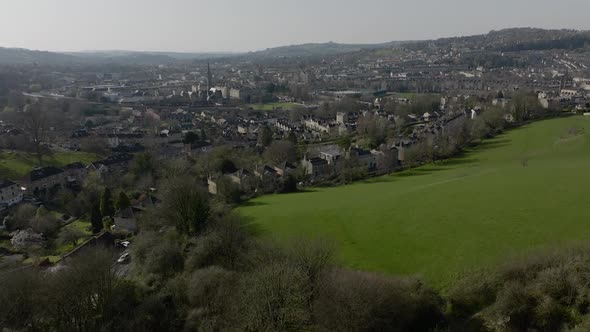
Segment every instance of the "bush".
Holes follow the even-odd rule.
[[[451,309],[451,316],[454,321],[467,321],[476,316],[484,325],[493,330],[535,330],[556,331],[564,329],[573,328],[590,309],[590,303],[588,299],[590,279],[590,252],[587,247],[555,253],[534,256],[527,259],[505,264],[494,271],[475,274],[461,280],[449,291],[449,301]]]
[[[240,330],[255,331],[295,331],[306,330],[310,323],[311,315],[309,305],[311,291],[304,272],[292,265],[281,262],[276,262],[262,267],[249,274],[240,282],[238,294],[242,295],[238,301],[238,314],[237,326]]]
[[[330,331],[428,331],[444,323],[442,310],[443,301],[436,293],[415,280],[388,278],[372,274],[342,270],[335,270],[329,276],[314,305],[314,314],[320,329]]]

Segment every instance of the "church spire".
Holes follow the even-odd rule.
[[[208,61],[207,68],[207,86],[209,90],[212,86],[212,76],[210,68],[210,65]]]

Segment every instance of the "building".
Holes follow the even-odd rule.
[[[2,206],[7,207],[20,203],[23,199],[23,192],[18,184],[14,182],[7,180],[3,180],[5,181],[0,181],[0,209]]]
[[[304,170],[306,175],[317,177],[321,177],[325,176],[329,174],[331,169],[329,164],[327,160],[317,157],[309,159],[305,156],[302,162],[302,166]]]
[[[377,162],[376,157],[371,151],[355,147],[351,147],[349,153],[349,158],[353,158],[357,160],[359,164],[365,167],[369,171],[375,170],[377,166]]]
[[[142,210],[137,209],[133,207],[129,207],[119,211],[114,215],[114,231],[122,231],[131,233],[135,233],[138,231],[136,214]]]
[[[84,180],[88,174],[88,170],[84,164],[80,162],[74,162],[63,167],[65,173],[66,179],[66,184],[69,186],[74,186],[81,185]]]
[[[277,175],[284,176],[292,173],[296,170],[296,166],[295,166],[288,162],[284,162],[274,166],[274,170],[279,174]]]
[[[337,163],[342,156],[341,149],[337,146],[330,146],[320,150],[320,155],[318,156],[322,159],[326,160],[329,164],[333,164]]]
[[[102,173],[106,171],[112,172],[115,171],[127,171],[129,167],[130,163],[134,156],[126,153],[120,153],[108,157],[102,160],[91,163],[87,168],[92,171],[98,171]]]
[[[65,172],[61,169],[51,166],[46,167],[37,168],[32,171],[28,173],[22,181],[25,186],[27,193],[32,194],[38,194],[43,191],[59,186],[64,185],[66,178]]]
[[[196,141],[196,142],[184,145],[184,151],[187,155],[192,156],[193,154],[202,153],[206,153],[212,150],[214,146],[210,143],[205,141]]]

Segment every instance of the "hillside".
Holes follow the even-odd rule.
[[[590,209],[585,198],[588,192],[588,170],[590,166],[590,119],[581,116],[540,122],[509,132],[489,141],[460,158],[451,160],[443,164],[431,165],[362,183],[337,188],[315,189],[307,193],[268,196],[255,199],[239,210],[264,236],[282,238],[303,234],[323,236],[334,240],[338,245],[342,263],[360,269],[398,274],[417,275],[443,288],[464,271],[500,262],[507,257],[523,254],[533,248],[559,246],[590,238],[590,228],[587,223],[590,216]]]
[[[365,49],[375,49],[393,47],[401,44],[401,42],[392,42],[377,44],[343,44],[331,42],[325,43],[312,43],[297,45],[284,46],[272,48],[257,52],[249,53],[252,55],[274,57],[293,57],[316,56],[321,56],[332,55],[356,52]]]
[[[4,48],[0,47],[0,65],[13,64],[32,64],[57,65],[62,65],[82,62],[82,60],[75,56],[65,54],[43,51],[37,51],[25,49],[9,48]]]
[[[512,28],[496,31],[492,31],[487,34],[419,41],[396,41],[374,44],[343,44],[331,42],[323,43],[313,43],[275,47],[260,51],[244,53],[198,53],[162,52],[106,51],[99,51],[60,53],[9,48],[0,48],[0,64],[17,64],[72,65],[150,65],[169,64],[181,61],[205,60],[224,57],[272,58],[291,57],[327,56],[358,52],[364,50],[376,50],[401,47],[417,50],[418,49],[455,47],[485,50],[506,51],[540,50],[557,49],[574,49],[583,48],[590,45],[590,32],[573,30],[551,30],[531,28]]]

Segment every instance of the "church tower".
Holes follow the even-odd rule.
[[[211,95],[212,81],[212,76],[209,63],[208,61],[207,68],[207,100],[209,100]]]

